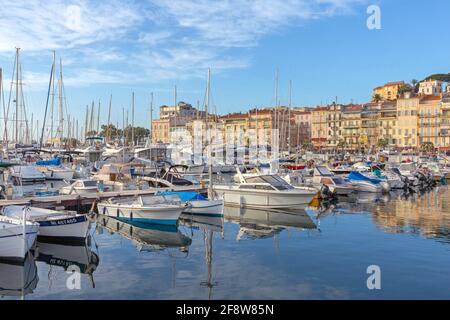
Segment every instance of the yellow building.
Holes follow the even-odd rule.
[[[161,119],[159,120],[153,120],[152,125],[152,143],[163,143],[167,144],[170,143],[170,120],[168,119]]]
[[[383,140],[387,142],[388,146],[396,146],[395,136],[395,132],[397,124],[397,104],[394,102],[385,102],[380,105],[379,114],[379,140]]]
[[[404,148],[414,148],[418,147],[419,143],[418,134],[418,114],[420,98],[416,96],[412,96],[408,94],[404,97],[397,99],[397,125],[393,132],[395,132],[394,137],[397,146]]]
[[[343,140],[342,135],[342,105],[333,104],[328,107],[327,114],[327,146],[334,148],[338,146],[340,141]]]
[[[441,112],[441,116],[440,114],[441,119],[440,124],[441,124],[440,129],[440,145],[441,149],[444,149],[449,150],[450,148],[450,95],[446,95],[442,97]]]
[[[325,147],[327,142],[328,132],[327,127],[328,107],[318,107],[311,110],[311,140],[314,147],[318,148]]]
[[[382,101],[391,100],[396,100],[398,97],[400,89],[406,85],[404,81],[400,81],[396,82],[390,82],[385,84],[385,85],[378,87],[373,90],[373,96],[371,97],[375,98],[377,96],[379,96],[380,97]]]
[[[425,95],[420,100],[418,111],[419,117],[419,146],[424,143],[429,142],[433,143],[435,147],[440,147],[440,138],[439,140],[440,130],[441,96],[431,95]]]
[[[343,108],[342,113],[342,127],[343,139],[347,148],[355,149],[359,147],[360,143],[359,141],[360,137],[361,121],[361,115],[362,105],[350,104],[352,105],[347,105]]]

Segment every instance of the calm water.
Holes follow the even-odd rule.
[[[378,197],[362,197],[330,206],[325,204],[294,214],[225,208],[225,219],[189,217],[177,229],[151,228],[140,225],[131,226],[106,217],[99,217],[97,223],[92,226],[90,245],[74,247],[58,244],[38,243],[34,259],[30,256],[23,267],[0,264],[0,293],[3,299],[19,298],[23,292],[26,299],[351,299],[450,298],[450,188],[440,187],[428,193],[407,198],[400,195]],[[381,290],[369,291],[366,285],[368,265],[378,265],[381,269]],[[66,267],[76,264],[82,272],[80,290],[68,290]],[[26,289],[20,291],[23,282]]]

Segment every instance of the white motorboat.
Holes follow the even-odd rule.
[[[180,202],[175,202],[162,195],[157,195],[153,196],[148,196],[144,197],[140,196],[134,199],[118,198],[114,198],[98,203],[98,210],[100,214],[113,217],[119,219],[131,220],[132,221],[166,225],[176,225],[181,214],[185,208]]]
[[[346,179],[342,177],[337,176],[330,171],[327,167],[323,166],[317,166],[314,170],[314,175],[312,180],[314,184],[325,185],[330,189],[330,191],[339,196],[347,196],[356,190],[356,186]]]
[[[95,180],[83,179],[79,179],[69,185],[62,187],[59,191],[60,194],[64,195],[79,194],[77,195],[86,194],[94,194],[98,192],[98,182]]]
[[[24,213],[20,211],[20,217],[18,218],[0,216],[0,257],[5,258],[3,259],[23,260],[29,250],[33,245],[37,237],[39,228],[39,224],[27,221],[24,222],[23,218]]]
[[[214,185],[213,188],[216,193],[224,199],[225,204],[237,205],[246,207],[261,208],[283,208],[287,209],[298,206],[307,206],[318,193],[316,189],[307,187],[295,188],[277,175],[262,175],[252,177],[245,178],[244,183],[229,185]]]
[[[85,239],[88,233],[89,227],[89,221],[85,215],[81,215],[73,212],[63,212],[31,207],[19,206],[7,206],[2,209],[2,215],[12,218],[19,218],[22,216],[24,209],[26,212],[26,219],[31,222],[39,224],[39,237],[46,238],[60,238],[66,241],[80,241]]]
[[[10,168],[10,174],[12,178],[16,185],[30,184],[41,183],[45,182],[46,177],[44,173],[40,172],[36,167],[32,166],[15,166]]]
[[[207,198],[196,192],[191,192],[184,191],[180,192],[165,192],[159,193],[169,198],[172,198],[176,201],[180,201],[185,204],[185,208],[184,213],[188,213],[196,215],[221,216],[223,216],[224,203],[223,199],[215,199],[211,200]]]

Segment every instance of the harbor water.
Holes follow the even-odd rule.
[[[450,187],[441,186],[422,194],[407,195],[396,193],[380,196],[359,196],[334,203],[314,203],[308,209],[293,212],[265,211],[225,207],[224,218],[185,216],[177,228],[122,223],[112,218],[97,216],[91,226],[91,236],[86,245],[38,242],[23,265],[13,265],[0,262],[0,299],[287,299],[450,299]],[[369,266],[378,266],[380,273],[380,289],[369,290],[367,283],[370,276],[367,272]]]

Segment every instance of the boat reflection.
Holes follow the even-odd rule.
[[[264,210],[241,208],[226,206],[224,210],[224,215],[226,220],[240,225],[240,230],[236,240],[240,240],[245,236],[251,239],[255,239],[270,238],[281,232],[287,228],[310,229],[317,229],[317,226],[308,215],[305,210],[290,210],[289,212],[278,210]]]
[[[37,267],[33,255],[29,252],[24,260],[20,262],[16,261],[6,260],[0,258],[0,297],[20,297],[23,299],[26,295],[34,293],[33,292],[36,288],[39,281]]]
[[[84,244],[80,243],[76,244],[64,242],[47,242],[39,241],[37,242],[35,251],[36,261],[43,262],[52,267],[60,267],[67,271],[69,267],[75,266],[79,269],[80,273],[89,275],[91,278],[93,286],[94,285],[92,276],[99,264],[99,254],[92,249],[90,236]]]
[[[116,233],[130,240],[135,244],[139,251],[159,251],[171,248],[178,248],[183,252],[187,252],[192,240],[180,232],[177,226],[169,226],[148,224],[144,223],[127,221],[128,222],[121,221],[114,218],[102,215],[98,215],[97,220],[98,225],[105,228],[112,233]]]

